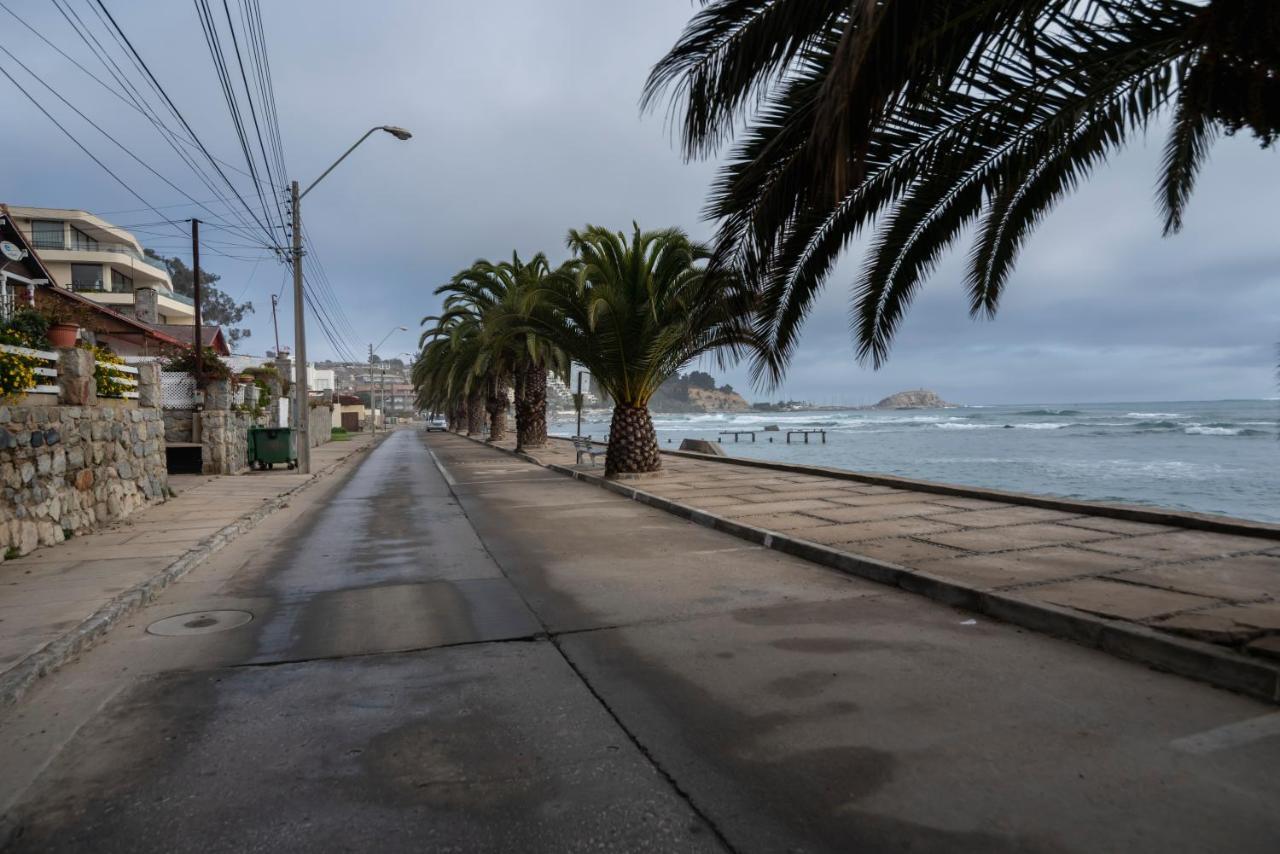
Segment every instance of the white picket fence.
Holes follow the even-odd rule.
[[[0,352],[28,357],[40,361],[38,365],[33,368],[36,378],[36,385],[27,393],[59,394],[59,387],[57,383],[57,368],[59,356],[55,352],[32,349],[14,345],[0,344]]]
[[[138,378],[139,374],[138,368],[129,365],[106,363],[99,361],[94,361],[97,367],[106,369],[113,373],[115,381],[129,389],[121,395],[126,399],[139,399],[138,386],[139,382]]]
[[[60,389],[57,381],[59,357],[58,352],[39,350],[14,345],[0,344],[0,352],[8,353],[28,357],[39,362],[32,369],[36,377],[36,385],[27,393],[59,395]],[[129,389],[122,394],[125,399],[138,399],[138,369],[134,366],[107,363],[95,360],[95,365],[100,368],[104,368],[115,374],[115,381]]]

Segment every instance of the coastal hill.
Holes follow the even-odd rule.
[[[932,390],[918,389],[919,390],[904,391],[888,396],[870,408],[875,409],[928,409],[949,408],[956,405],[944,401]]]
[[[750,404],[727,383],[717,388],[715,379],[707,372],[695,371],[673,377],[663,384],[650,402],[650,409],[655,412],[678,413],[740,412],[750,410]]]

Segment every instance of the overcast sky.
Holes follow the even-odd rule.
[[[700,216],[715,163],[683,163],[661,114],[641,116],[636,103],[647,71],[675,40],[695,7],[689,0],[514,0],[350,3],[272,0],[262,3],[289,175],[306,185],[371,124],[401,124],[416,135],[404,144],[379,133],[305,199],[304,220],[354,333],[346,343],[360,353],[398,325],[410,326],[380,349],[386,358],[415,348],[419,318],[435,309],[430,290],[476,258],[543,251],[559,262],[567,229],[590,223],[622,228],[678,225],[705,239],[712,229]],[[1162,239],[1152,193],[1162,139],[1155,135],[1098,171],[1090,184],[1056,211],[1031,239],[994,323],[968,320],[961,282],[965,246],[951,253],[916,301],[886,367],[876,373],[855,363],[846,325],[849,286],[862,252],[854,245],[811,318],[786,386],[770,395],[751,391],[741,367],[722,377],[753,399],[788,397],[861,404],[905,388],[926,387],[964,403],[1128,401],[1274,397],[1280,321],[1280,249],[1274,210],[1280,159],[1246,138],[1222,140],[1200,181],[1183,234]],[[144,243],[189,261],[189,246],[85,155],[9,84],[0,78],[0,108],[5,116],[0,201],[87,209],[135,229]],[[188,3],[113,0],[108,7],[214,155],[244,166],[194,10]],[[201,201],[213,198],[149,125],[0,9],[0,44],[162,174]],[[239,239],[213,229],[204,266],[222,275],[223,289],[257,307],[243,351],[258,354],[274,346],[269,296],[282,292],[281,344],[293,337],[285,268],[264,251],[230,245]],[[5,56],[5,67],[136,191],[174,220],[193,215],[182,196],[148,173],[59,103]],[[100,77],[104,72],[52,4],[5,0],[7,5]],[[313,359],[335,355],[313,323],[308,341]],[[84,0],[68,0],[102,39],[109,37]]]

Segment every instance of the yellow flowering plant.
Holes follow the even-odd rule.
[[[34,369],[40,364],[40,360],[34,357],[0,350],[0,399],[11,400],[20,397],[36,385],[36,375]],[[33,348],[32,342],[22,333],[12,328],[0,329],[0,343],[18,347]]]
[[[101,345],[90,347],[95,359],[95,378],[98,396],[109,398],[123,398],[126,392],[133,388],[120,381],[130,375],[113,369],[111,365],[125,365],[124,360],[109,348]]]

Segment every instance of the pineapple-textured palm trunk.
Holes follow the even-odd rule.
[[[661,470],[661,459],[655,430],[647,406],[632,406],[616,404],[613,411],[606,457],[606,476],[655,472]]]
[[[485,406],[489,416],[489,435],[486,441],[495,442],[503,440],[506,436],[507,422],[507,407],[508,403],[507,386],[505,379],[489,380]]]
[[[453,406],[450,415],[450,429],[454,432],[464,432],[467,424],[467,409],[465,401],[458,401]]]
[[[539,363],[530,363],[520,373],[519,391],[516,397],[517,450],[541,448],[546,445],[547,437],[546,410],[546,368]]]
[[[468,436],[478,435],[483,432],[486,413],[484,403],[484,395],[480,392],[469,397],[467,403],[467,427],[466,431]]]
[[[524,411],[522,407],[522,403],[525,392],[525,372],[520,367],[513,372],[513,392],[512,396],[514,407],[516,438],[516,451],[522,450],[521,439],[526,429],[524,421]]]

